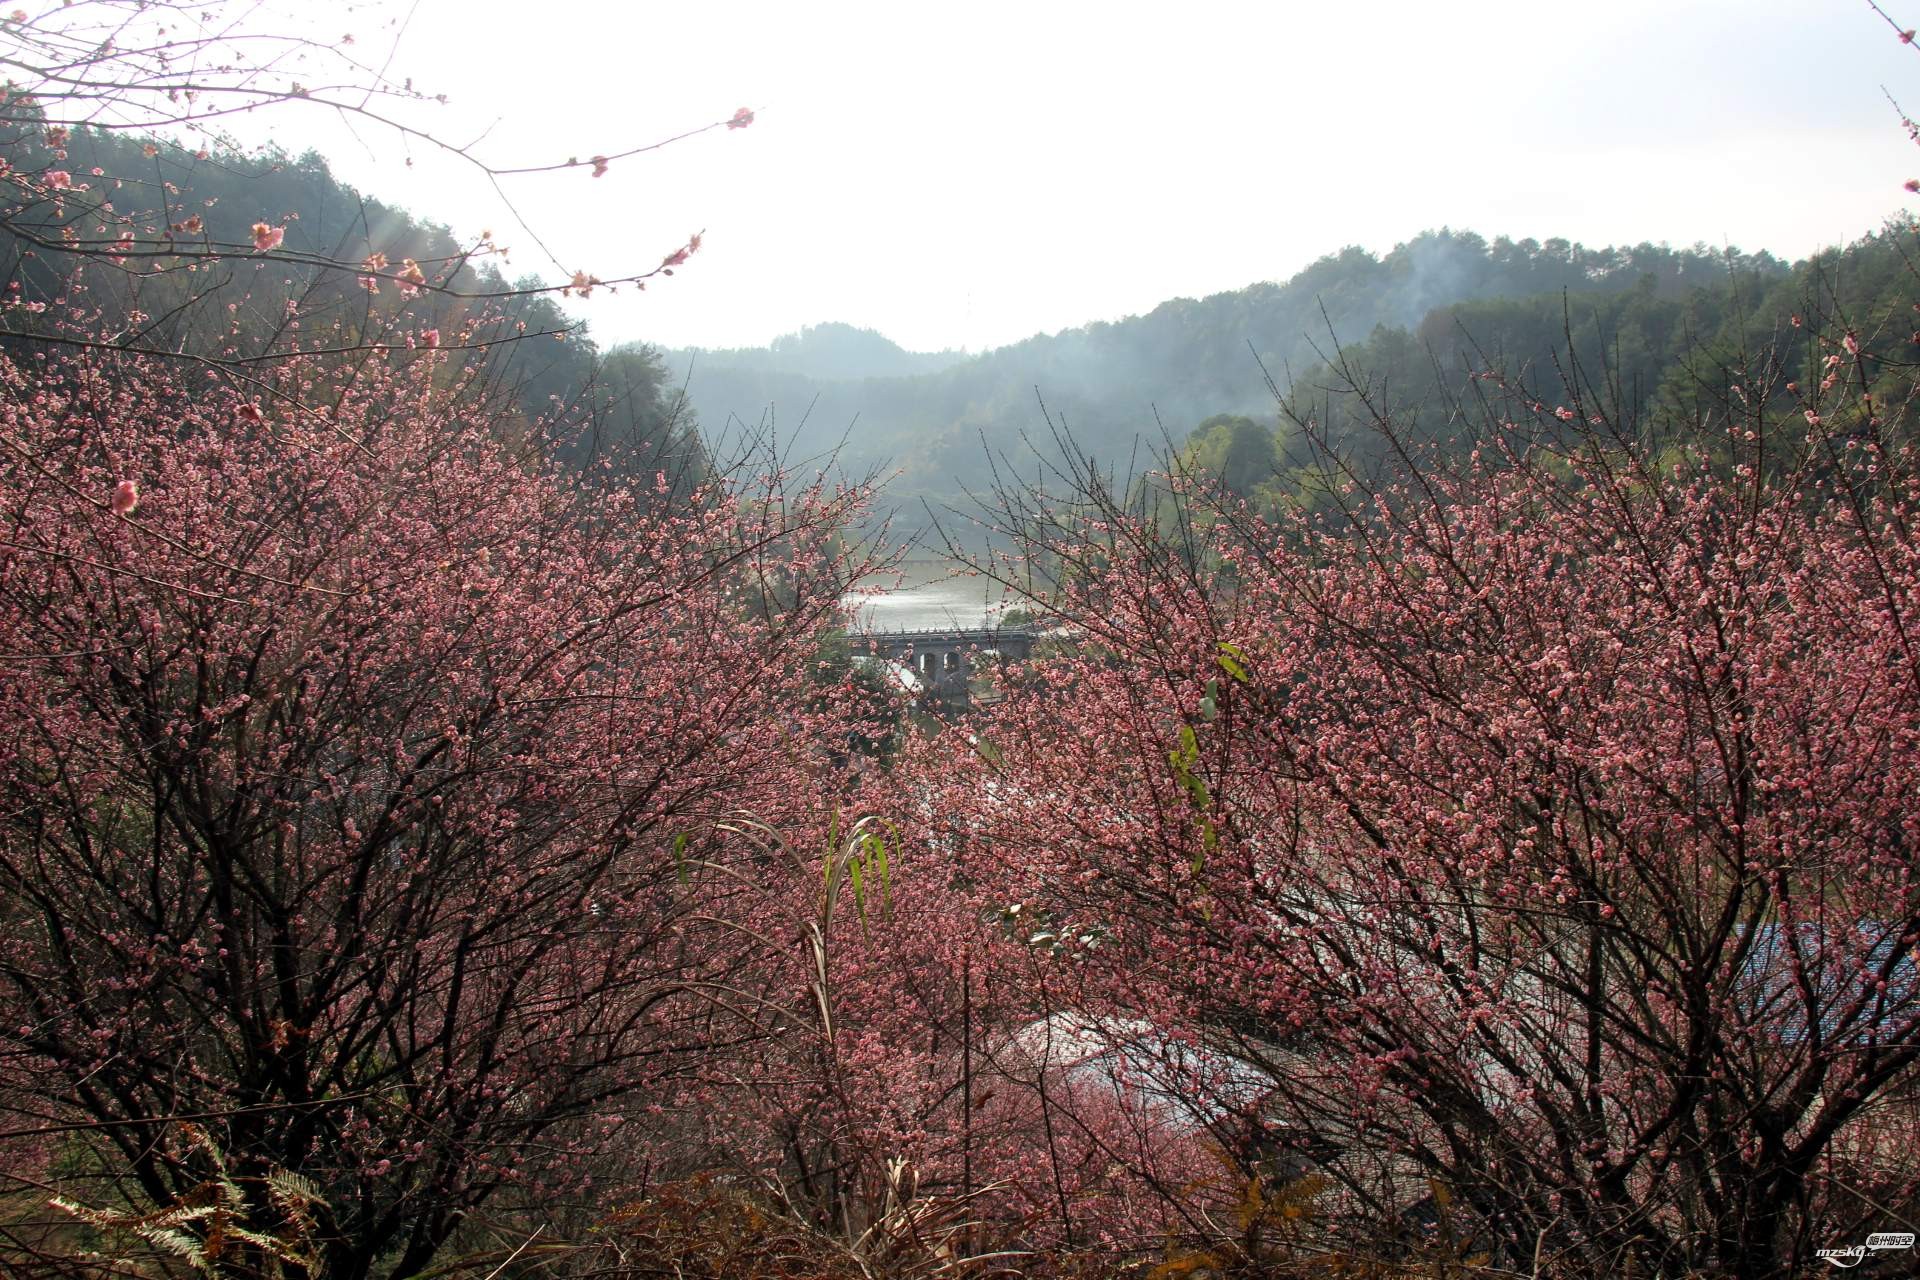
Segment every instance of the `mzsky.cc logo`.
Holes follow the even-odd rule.
[[[1905,1250],[1914,1248],[1916,1234],[1909,1232],[1885,1232],[1871,1234],[1864,1244],[1835,1248],[1821,1248],[1816,1250],[1816,1257],[1823,1259],[1836,1267],[1851,1268],[1859,1265],[1868,1254],[1888,1250]]]

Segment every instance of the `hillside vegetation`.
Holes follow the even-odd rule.
[[[852,463],[890,462],[904,472],[889,490],[899,502],[950,502],[990,480],[989,454],[1003,454],[1030,475],[1034,449],[1054,455],[1049,415],[1089,453],[1124,464],[1140,447],[1183,437],[1201,420],[1222,412],[1275,420],[1272,380],[1284,391],[1344,344],[1380,343],[1382,352],[1402,334],[1410,351],[1433,339],[1444,354],[1472,337],[1476,304],[1524,301],[1525,350],[1551,350],[1561,330],[1561,299],[1580,311],[1634,304],[1666,325],[1650,335],[1663,371],[1682,349],[1684,317],[1707,312],[1715,332],[1735,307],[1791,295],[1796,270],[1768,255],[1647,245],[1593,250],[1564,240],[1513,240],[1442,229],[1421,235],[1381,256],[1355,247],[1325,257],[1283,283],[1263,283],[1201,299],[1171,299],[1147,314],[1034,337],[963,360],[915,356],[947,367],[915,373],[900,359],[835,378],[783,355],[813,339],[784,340],[762,353],[705,354],[693,362],[686,392],[703,425],[769,423],[804,456],[845,443],[843,457]],[[1514,317],[1492,305],[1486,316],[1510,324]],[[1497,331],[1490,339],[1512,345],[1519,336]]]

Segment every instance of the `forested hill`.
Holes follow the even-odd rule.
[[[1862,356],[1858,374],[1877,398],[1911,362],[1920,336],[1911,304],[1913,221],[1899,220],[1843,249],[1829,250],[1785,270],[1735,271],[1675,292],[1646,276],[1626,287],[1571,297],[1551,293],[1457,301],[1429,311],[1416,326],[1381,328],[1339,352],[1339,369],[1326,364],[1302,372],[1289,390],[1283,413],[1263,415],[1273,434],[1272,466],[1253,458],[1243,439],[1232,485],[1252,498],[1261,487],[1297,488],[1304,459],[1297,424],[1310,422],[1325,438],[1365,450],[1372,416],[1382,413],[1419,434],[1453,433],[1483,425],[1470,389],[1475,372],[1488,373],[1561,412],[1598,413],[1645,439],[1696,434],[1726,420],[1735,396],[1745,405],[1765,404],[1769,416],[1793,421],[1805,407],[1804,395],[1833,377],[1821,332],[1842,330]],[[1196,439],[1197,456],[1222,447]],[[1351,391],[1354,382],[1369,390],[1365,403]]]
[[[59,246],[78,232],[94,234],[93,221],[170,226],[183,248],[239,247],[190,271],[120,272],[96,261],[89,295],[131,348],[148,351],[215,351],[247,360],[317,345],[410,347],[430,330],[451,345],[470,332],[479,340],[521,332],[538,337],[475,348],[463,360],[485,375],[500,432],[522,437],[536,421],[558,441],[559,457],[578,463],[611,459],[645,477],[662,470],[691,481],[707,464],[690,416],[679,406],[653,353],[641,347],[606,354],[584,336],[533,278],[509,282],[488,255],[456,241],[449,229],[363,194],[336,178],[320,155],[187,149],[175,142],[76,127],[60,153],[79,181],[64,215],[21,216],[0,228],[0,274],[22,290],[21,299],[45,307],[73,264]],[[389,280],[372,288],[356,268],[377,253],[393,272],[416,261],[430,286],[412,290]],[[251,254],[252,224],[263,221],[285,231],[280,254],[269,260]],[[37,135],[37,124],[16,122],[0,131],[0,145],[18,147]],[[15,313],[16,327],[31,328],[31,316]]]
[[[1268,376],[1292,397],[1290,409],[1339,422],[1352,406],[1306,401],[1333,380],[1324,361],[1337,348],[1405,409],[1458,386],[1472,361],[1548,375],[1570,338],[1583,369],[1605,370],[1626,397],[1680,396],[1688,357],[1764,344],[1815,297],[1864,317],[1856,328],[1878,342],[1905,264],[1884,234],[1795,266],[1766,254],[1650,245],[1592,249],[1561,239],[1515,240],[1444,229],[1425,233],[1380,255],[1353,247],[1320,259],[1287,281],[1161,304],[1147,314],[1060,331],[979,354],[906,351],[879,333],[841,323],[820,323],[760,348],[664,352],[636,345],[604,353],[580,335],[498,346],[483,358],[503,401],[505,431],[546,417],[586,423],[580,460],[617,450],[645,472],[699,470],[703,453],[694,425],[710,440],[769,430],[797,462],[836,456],[847,470],[898,470],[889,497],[901,506],[958,501],[990,484],[996,455],[1027,476],[1059,426],[1084,450],[1123,466],[1143,443],[1186,442],[1201,422],[1242,415],[1272,434],[1279,421]],[[566,327],[567,319],[545,294],[518,294],[489,262],[469,259],[448,231],[340,184],[319,156],[205,154],[77,128],[67,162],[74,172],[152,173],[148,191],[129,183],[87,198],[112,198],[123,216],[145,199],[209,242],[244,246],[256,219],[284,227],[287,252],[349,265],[372,253],[449,272],[455,293],[370,294],[347,272],[229,255],[214,279],[186,287],[235,302],[236,311],[180,305],[157,279],[124,309],[151,317],[137,338],[159,350],[211,340],[185,330],[231,313],[247,352],[275,350],[336,323],[347,340],[381,342],[435,328],[453,339],[484,309],[503,309],[533,334]],[[12,227],[0,235],[7,274],[35,295],[36,255],[58,256]],[[1235,457],[1257,460],[1243,429]],[[304,331],[285,323],[296,296]],[[1272,454],[1284,460],[1289,441],[1275,433]],[[112,288],[93,294],[111,310]]]
[[[1137,439],[1182,438],[1201,420],[1225,412],[1273,419],[1275,407],[1262,368],[1285,388],[1292,377],[1319,366],[1335,344],[1364,343],[1378,329],[1417,329],[1439,308],[1484,300],[1632,295],[1678,306],[1699,294],[1776,286],[1791,279],[1792,268],[1769,255],[1650,245],[1592,249],[1563,240],[1494,239],[1444,229],[1419,236],[1380,256],[1355,247],[1323,258],[1284,283],[1263,283],[1197,300],[1175,298],[1142,315],[1035,337],[927,372],[895,372],[905,361],[860,370],[861,376],[828,377],[785,355],[781,343],[763,353],[702,354],[692,361],[687,393],[706,431],[768,423],[804,457],[845,442],[841,461],[853,465],[894,464],[904,472],[893,488],[898,498],[944,500],[988,481],[987,450],[1031,459],[1023,438],[1048,441],[1046,413],[1067,427],[1081,446],[1104,458],[1126,457]],[[672,361],[675,378],[686,377],[689,363],[683,354]],[[788,348],[809,345],[802,334]]]
[[[875,330],[832,322],[808,326],[797,332],[776,338],[767,347],[718,349],[712,348],[666,349],[660,353],[670,366],[685,369],[690,363],[700,369],[833,381],[896,377],[935,372],[967,360],[966,353],[950,350],[926,353],[907,351]]]

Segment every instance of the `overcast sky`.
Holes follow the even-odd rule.
[[[1538,239],[1728,245],[1794,257],[1865,234],[1903,206],[1920,161],[1882,87],[1920,111],[1920,46],[1904,48],[1862,0],[1612,0],[1608,3],[1096,3],[634,3],[418,0],[392,68],[451,101],[424,117],[438,132],[508,164],[612,153],[751,107],[758,121],[616,164],[598,180],[579,170],[513,180],[511,197],[562,266],[606,276],[643,267],[703,228],[707,246],[684,270],[639,295],[595,296],[578,310],[602,342],[641,339],[668,345],[756,345],[806,324],[837,319],[880,330],[909,348],[983,347],[1290,274],[1349,243],[1378,251],[1440,225]],[[479,183],[416,147],[410,170],[391,139],[352,140],[284,115],[274,125],[284,146],[314,140],[350,182],[465,234],[490,226],[514,250],[511,271],[564,276]],[[1891,0],[1895,18],[1920,26],[1920,0]],[[381,36],[361,13],[360,47]]]

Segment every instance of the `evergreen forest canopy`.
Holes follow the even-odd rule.
[[[1358,442],[1361,410],[1356,401],[1316,393],[1338,380],[1329,359],[1383,392],[1382,409],[1439,403],[1472,370],[1497,368],[1554,397],[1575,369],[1633,413],[1690,399],[1704,363],[1758,353],[1783,335],[1811,295],[1860,322],[1874,343],[1904,344],[1897,296],[1907,274],[1900,248],[1911,226],[1899,220],[1845,248],[1793,265],[1760,253],[1648,245],[1593,249],[1558,239],[1517,241],[1448,230],[1426,232],[1380,256],[1355,247],[1327,256],[1284,283],[1264,283],[1198,300],[1174,299],[1143,315],[1039,336],[971,357],[913,356],[938,367],[917,371],[870,332],[826,324],[760,351],[673,352],[667,361],[705,428],[771,425],[801,458],[837,449],[844,462],[899,468],[888,493],[902,506],[958,504],[991,486],[996,460],[1030,476],[1039,459],[1056,457],[1053,426],[1063,426],[1082,450],[1119,470],[1143,466],[1157,447],[1185,444],[1203,422],[1222,414],[1251,418],[1269,431],[1279,473],[1306,465],[1288,421],[1324,416],[1341,443]],[[831,338],[847,346],[816,366],[792,357]],[[1235,484],[1256,483],[1242,465]]]

